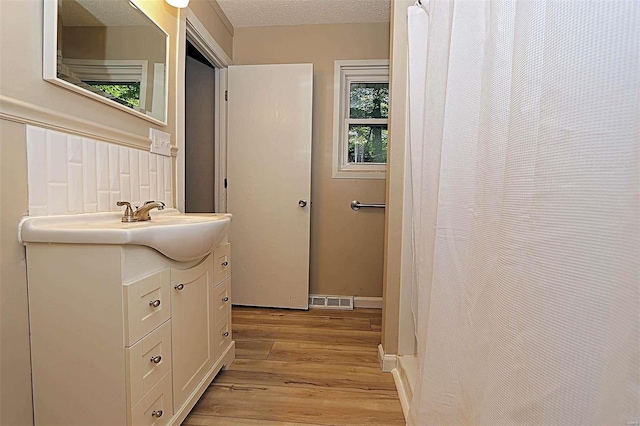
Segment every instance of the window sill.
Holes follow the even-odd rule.
[[[348,169],[333,170],[332,178],[337,179],[369,179],[386,180],[386,169],[369,169],[367,170],[350,168]]]

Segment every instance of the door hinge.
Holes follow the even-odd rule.
[[[227,189],[227,178],[224,178],[224,188]]]
[[[225,90],[225,101],[228,101],[228,90]]]

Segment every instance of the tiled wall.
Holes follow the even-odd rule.
[[[173,205],[172,194],[171,158],[154,154],[144,151],[31,126],[27,126],[28,183],[29,191],[29,215],[36,216],[111,211],[124,209],[115,205],[119,200],[129,201],[134,205],[139,205],[148,200],[163,201],[168,207]]]

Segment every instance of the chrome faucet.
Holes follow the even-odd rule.
[[[149,215],[149,211],[154,208],[156,208],[159,210],[164,210],[165,206],[164,202],[148,201],[134,211],[133,216],[133,221],[148,221],[152,219]]]
[[[122,218],[122,222],[128,222],[147,221],[151,220],[149,213],[150,209],[157,208],[158,210],[162,210],[165,208],[165,204],[163,202],[149,201],[145,202],[143,206],[137,207],[135,211],[133,211],[129,202],[123,201],[118,201],[117,204],[119,206],[126,206],[126,208]]]

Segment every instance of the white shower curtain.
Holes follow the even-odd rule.
[[[430,15],[417,5],[409,9],[411,176],[412,181],[415,275],[414,298],[420,372],[410,409],[409,424],[609,424],[638,425],[640,421],[640,233],[639,187],[640,103],[640,2],[636,0],[525,0],[513,1],[423,0]]]

